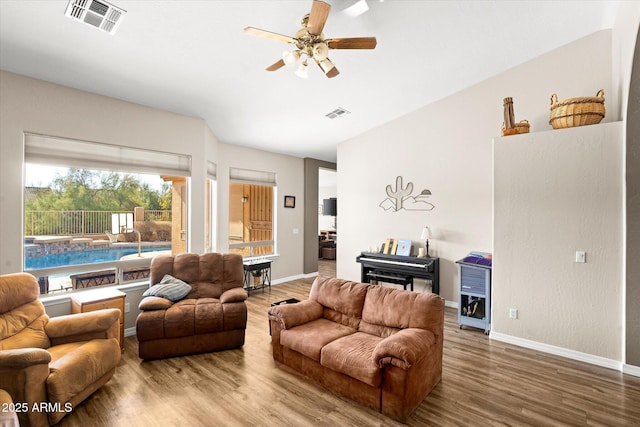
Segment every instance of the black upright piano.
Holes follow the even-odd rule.
[[[439,258],[421,258],[409,256],[391,255],[378,253],[362,252],[355,260],[361,264],[361,282],[366,283],[381,281],[384,282],[401,284],[406,288],[409,284],[413,291],[413,278],[420,278],[430,280],[432,284],[432,292],[439,295]]]

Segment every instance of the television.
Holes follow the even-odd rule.
[[[322,214],[326,216],[337,216],[337,199],[335,198],[331,198],[327,199],[323,199],[323,205]]]

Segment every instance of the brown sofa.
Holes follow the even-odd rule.
[[[139,305],[140,312],[136,321],[137,338],[139,343],[139,357],[143,359],[154,359],[215,351],[242,347],[244,343],[247,318],[247,310],[245,302],[247,295],[243,288],[243,263],[242,256],[238,254],[207,253],[202,255],[185,253],[174,256],[168,255],[154,257],[150,267],[150,286],[160,283],[165,275],[170,275],[189,284],[193,288],[186,297],[174,303],[167,299],[154,296],[143,297]]]
[[[376,410],[403,423],[441,379],[444,317],[444,300],[437,295],[418,293],[332,278],[318,277],[313,283],[308,300],[299,303],[274,306],[269,311],[274,359],[315,380],[330,389]]]
[[[45,312],[44,306],[38,298],[39,286],[35,277],[25,272],[0,276],[0,389],[7,391],[15,404],[19,404],[18,416],[21,426],[44,426],[55,424],[112,377],[121,359],[121,351],[118,339],[120,310],[112,309],[49,318]]]

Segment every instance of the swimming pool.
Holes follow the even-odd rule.
[[[124,256],[132,254],[137,254],[137,247],[131,247],[101,249],[86,251],[79,251],[48,255],[44,256],[25,259],[25,270],[30,270],[64,266],[85,264],[118,260]],[[146,246],[141,248],[141,252],[149,252],[171,250],[171,245],[165,246]]]

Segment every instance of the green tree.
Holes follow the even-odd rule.
[[[167,201],[170,209],[171,192],[170,185],[165,183],[160,191],[153,190],[148,183],[141,183],[132,175],[123,173],[71,168],[66,175],[57,177],[52,184],[49,192],[41,192],[26,203],[26,210],[59,211],[85,210],[102,211],[132,211],[136,206],[141,206],[147,209],[166,209]]]

